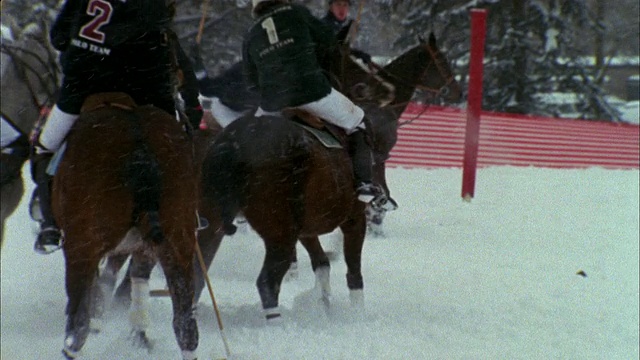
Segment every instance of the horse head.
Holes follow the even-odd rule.
[[[19,35],[14,34],[15,41],[3,40],[1,47],[1,90],[3,97],[1,112],[3,116],[11,121],[22,131],[26,134],[30,132],[43,110],[52,105],[55,100],[60,82],[60,72],[57,60],[57,53],[50,44],[46,23],[29,23]]]
[[[349,34],[353,23],[349,21],[349,24],[343,27],[336,36],[338,42],[338,46],[330,56],[332,59],[331,64],[332,85],[355,102],[361,103],[366,102],[375,102],[381,107],[385,106],[393,100],[395,96],[395,87],[381,77],[372,73],[370,69],[359,62],[350,54],[350,49]]]
[[[449,102],[456,102],[460,100],[462,96],[462,90],[455,78],[447,59],[437,46],[436,37],[431,32],[427,42],[419,35],[419,46],[425,56],[423,72],[417,76],[418,82],[416,85],[417,88],[438,97],[440,97]]]

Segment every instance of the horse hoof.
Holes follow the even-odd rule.
[[[70,335],[65,338],[64,345],[64,347],[62,351],[63,356],[67,359],[73,359],[77,358],[79,354],[79,350],[74,350],[75,344],[75,337],[72,335]]]
[[[65,347],[62,351],[62,355],[63,355],[65,359],[70,360],[76,359],[79,353],[66,348]]]

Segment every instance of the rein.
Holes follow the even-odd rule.
[[[433,93],[436,96],[446,96],[449,90],[449,85],[455,80],[452,74],[447,76],[447,73],[438,60],[438,53],[434,51],[430,46],[423,45],[429,53],[432,61],[427,65],[418,78],[421,80],[425,75],[432,65],[435,65],[438,72],[442,79],[445,80],[445,85],[437,89],[422,85],[418,83],[412,83],[390,72],[383,67],[372,62],[369,65],[377,71],[397,80],[399,84],[408,88],[415,88]]]

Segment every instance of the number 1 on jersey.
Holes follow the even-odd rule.
[[[272,18],[273,17],[267,17],[261,24],[262,28],[266,30],[270,44],[274,44],[278,42],[279,41],[277,32],[275,26],[275,24]]]

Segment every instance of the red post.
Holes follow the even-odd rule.
[[[482,99],[483,67],[484,50],[486,27],[486,19],[487,11],[484,9],[471,9],[471,45],[469,69],[468,101],[467,110],[467,119],[465,139],[465,145],[463,169],[462,194],[463,200],[470,201],[474,195],[479,139],[480,117],[481,113]]]

